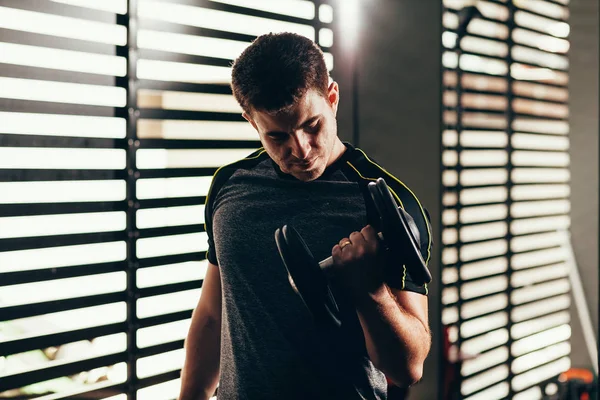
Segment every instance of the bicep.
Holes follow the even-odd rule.
[[[205,315],[208,315],[216,319],[220,319],[221,315],[221,305],[222,299],[220,270],[218,266],[209,262],[206,274],[203,281],[200,299],[197,307],[197,311]]]
[[[421,321],[425,329],[429,332],[428,317],[428,297],[422,294],[404,290],[390,288],[390,290],[394,296],[399,306],[407,313]]]

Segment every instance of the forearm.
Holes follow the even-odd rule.
[[[179,398],[181,400],[208,400],[213,394],[218,384],[219,379],[220,357],[220,335],[221,325],[220,321],[208,317],[202,318],[193,318],[188,335],[185,342],[185,348],[186,354],[181,376],[181,392]]]
[[[419,319],[405,311],[398,303],[393,295],[385,285],[382,289],[373,294],[364,296],[356,300],[357,311],[364,334],[368,353],[374,365],[399,386],[408,386],[421,379],[423,363],[429,351],[431,343],[431,338],[429,330]]]

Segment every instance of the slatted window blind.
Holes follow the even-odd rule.
[[[213,173],[222,165],[245,156],[261,145],[252,127],[244,121],[229,88],[231,62],[259,34],[291,30],[316,40],[324,49],[330,71],[333,67],[332,7],[323,1],[285,0],[156,0],[1,0],[0,5],[0,397],[31,395],[46,399],[91,397],[117,399],[170,399],[176,397],[184,354],[182,347],[192,311],[198,301],[205,269],[204,202]]]
[[[460,372],[460,399],[542,399],[549,380],[570,367],[569,286],[566,255],[559,230],[569,229],[569,196],[568,55],[568,0],[491,0],[475,2],[482,16],[473,20],[456,48],[460,9],[473,1],[444,0],[443,26],[444,103],[443,162],[443,271],[443,323],[448,326],[454,354],[466,357]]]

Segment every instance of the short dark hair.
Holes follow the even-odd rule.
[[[271,33],[257,37],[241,54],[233,63],[231,85],[234,96],[244,111],[249,113],[253,110],[258,110],[274,113],[283,112],[298,101],[309,89],[314,89],[320,94],[326,97],[328,86],[328,72],[322,51],[313,41],[303,36],[292,33]]]

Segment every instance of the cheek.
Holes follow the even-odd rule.
[[[329,145],[334,142],[334,140],[336,136],[336,128],[335,121],[332,122],[334,123],[328,123],[326,127],[324,129],[321,140],[322,143],[325,144]]]
[[[270,143],[266,143],[268,144],[264,144],[264,146],[273,159],[277,160],[281,160],[287,157],[289,152],[288,151],[286,146],[282,144]]]

